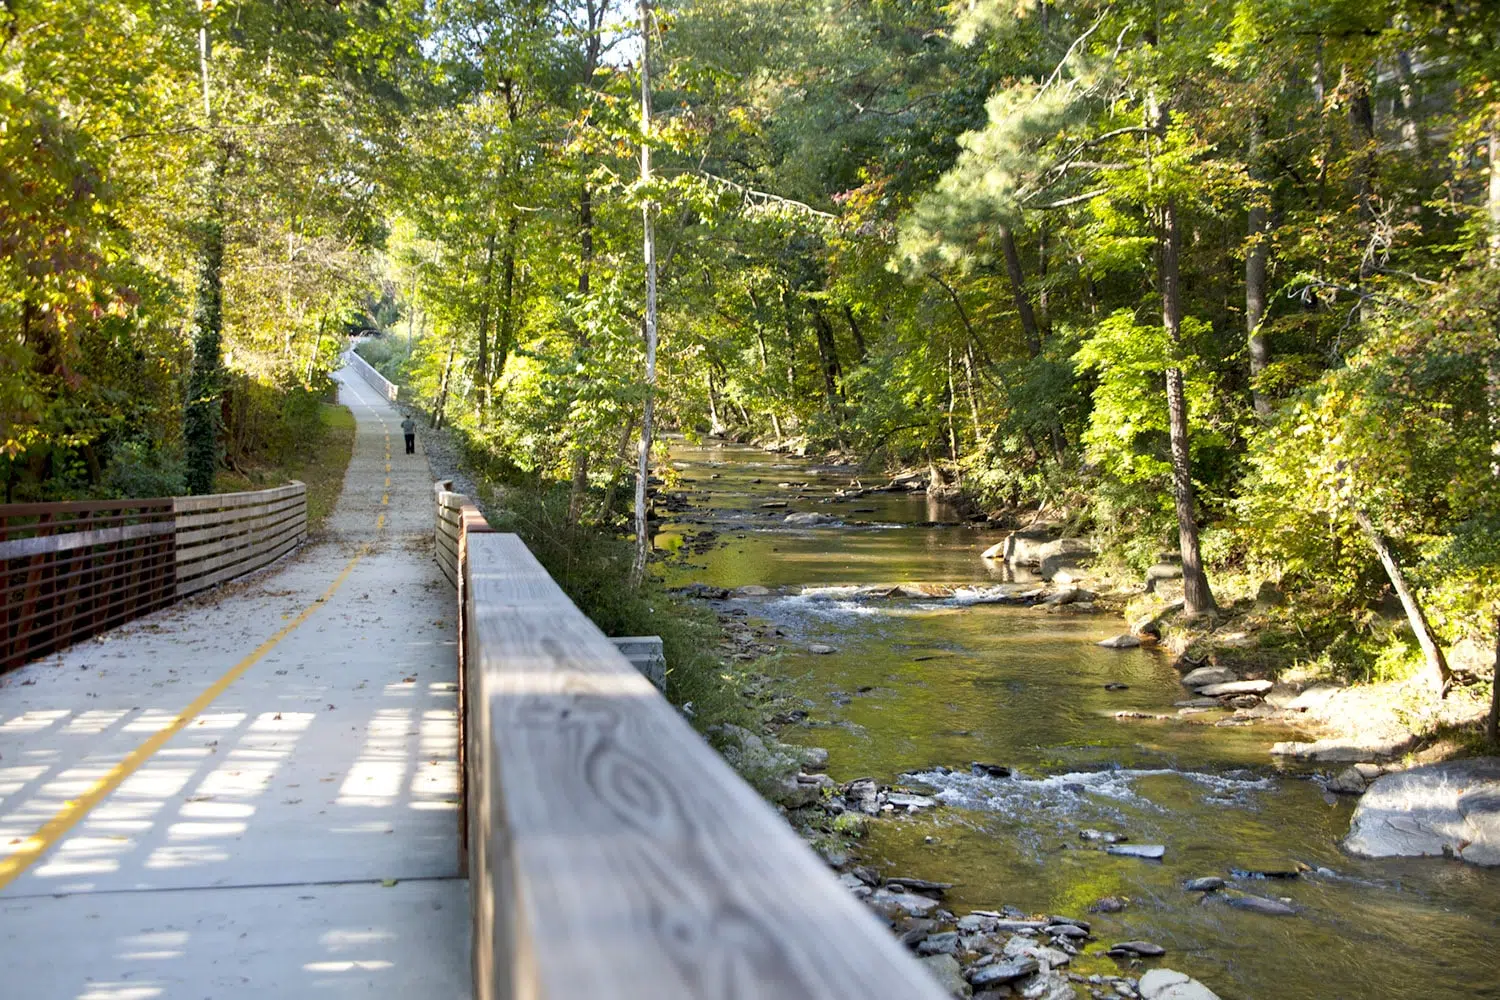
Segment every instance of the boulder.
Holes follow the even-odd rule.
[[[1226,883],[1223,878],[1216,876],[1207,876],[1192,879],[1184,883],[1183,887],[1185,891],[1209,892],[1224,888]]]
[[[1139,980],[1139,991],[1144,1000],[1219,1000],[1218,996],[1201,983],[1184,974],[1169,969],[1159,968],[1147,971]]]
[[[1242,680],[1208,685],[1199,688],[1199,693],[1204,696],[1217,697],[1248,694],[1261,695],[1270,691],[1274,685],[1270,680]]]
[[[957,951],[959,935],[956,930],[929,935],[917,945],[917,952],[922,955],[935,955],[944,954],[951,955]]]
[[[740,597],[751,597],[768,596],[772,593],[769,588],[759,585],[748,585],[737,588],[733,591],[733,596]]]
[[[1230,683],[1237,679],[1237,675],[1231,670],[1225,667],[1206,666],[1197,668],[1182,677],[1181,682],[1184,686],[1191,688],[1200,688],[1218,684]]]
[[[899,809],[906,809],[910,811],[933,808],[937,805],[937,800],[927,796],[906,793],[890,792],[887,796],[887,803]]]
[[[837,519],[825,514],[812,512],[810,513],[791,513],[784,518],[783,523],[798,526],[815,526],[835,523]]]
[[[1292,711],[1317,711],[1323,708],[1343,689],[1339,686],[1324,684],[1316,684],[1303,689],[1286,707]]]
[[[1148,567],[1146,572],[1145,593],[1155,593],[1160,582],[1167,580],[1175,580],[1183,578],[1183,568],[1179,565],[1164,563],[1159,563]]]
[[[938,982],[941,988],[951,996],[968,997],[973,994],[969,985],[964,979],[959,961],[950,954],[939,954],[920,959],[921,963],[925,966]]]
[[[1151,860],[1159,860],[1163,858],[1165,853],[1165,847],[1161,845],[1131,844],[1112,844],[1106,848],[1106,852],[1113,855],[1132,857]]]
[[[1115,957],[1160,957],[1166,953],[1166,949],[1154,943],[1139,940],[1116,943],[1106,953]]]
[[[1352,853],[1369,857],[1446,855],[1483,866],[1500,866],[1500,757],[1483,757],[1421,766],[1375,778],[1355,811],[1344,847]]]
[[[807,648],[810,653],[821,655],[829,655],[837,652],[837,648],[830,645],[819,643],[811,643]]]
[[[1018,957],[1009,960],[978,967],[971,971],[969,981],[975,988],[983,989],[1009,983],[1037,972],[1040,966],[1037,960],[1031,957]]]
[[[939,901],[920,894],[881,889],[874,891],[866,901],[873,907],[890,917],[905,915],[917,917],[926,917],[940,906]]]
[[[1291,906],[1278,900],[1252,895],[1238,895],[1227,898],[1227,903],[1233,908],[1270,916],[1293,916],[1297,913]]]
[[[1410,732],[1362,737],[1354,739],[1331,738],[1310,742],[1283,741],[1274,743],[1270,751],[1273,756],[1289,757],[1298,760],[1332,763],[1352,763],[1391,759],[1405,753],[1415,740]]]
[[[1034,530],[1013,531],[1004,541],[1002,550],[1006,562],[1013,566],[1030,566],[1034,568],[1040,568],[1042,556],[1041,549],[1054,540],[1048,532]]]
[[[1071,538],[1054,540],[1038,548],[1038,569],[1044,580],[1051,580],[1068,571],[1073,571],[1069,575],[1075,579],[1085,562],[1095,555],[1093,547],[1084,539]]]
[[[1005,558],[1007,542],[1002,541],[995,544],[986,549],[981,555],[981,558],[988,560],[1000,560]]]
[[[1140,639],[1132,635],[1126,634],[1122,634],[1099,642],[1096,644],[1102,647],[1114,649],[1131,649],[1139,647],[1141,643]]]

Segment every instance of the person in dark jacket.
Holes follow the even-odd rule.
[[[410,455],[415,453],[415,433],[416,425],[413,419],[409,415],[401,422],[401,427],[404,435],[405,443],[405,453]]]

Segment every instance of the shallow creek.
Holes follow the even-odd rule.
[[[1144,938],[1168,949],[1158,963],[1196,976],[1226,1000],[1336,1000],[1360,998],[1500,998],[1500,873],[1440,859],[1368,862],[1339,850],[1355,801],[1327,794],[1309,774],[1276,770],[1266,750],[1287,731],[1114,718],[1119,710],[1167,714],[1186,695],[1166,657],[1148,650],[1112,651],[1094,644],[1122,630],[1110,615],[1060,614],[948,600],[868,599],[854,592],[864,584],[920,583],[990,587],[1008,584],[978,556],[1000,533],[959,525],[919,526],[957,518],[922,495],[876,494],[830,504],[832,491],[850,484],[851,473],[742,447],[693,447],[678,441],[670,454],[691,509],[670,516],[656,544],[676,547],[707,528],[719,533],[717,548],[670,563],[668,583],[769,587],[772,593],[729,602],[789,636],[779,669],[810,712],[808,724],[783,729],[782,739],[829,749],[829,773],[840,782],[864,776],[926,788],[944,804],[936,811],[875,822],[859,853],[882,872],[956,883],[947,900],[954,912],[1011,905],[1026,911],[1089,917],[1099,945]],[[1187,878],[1218,874],[1243,892],[1290,900],[1299,915],[1279,918],[1238,910],[1180,886]],[[1126,834],[1132,843],[1166,845],[1161,862],[1108,855],[1078,835],[1086,828]],[[1074,971],[1140,975],[1150,964],[1122,968],[1111,959],[1086,955],[1074,960]],[[841,519],[837,525],[792,528],[782,520],[792,512],[818,512]],[[974,760],[1012,767],[1012,778],[977,777],[968,768]],[[1087,914],[1090,904],[1109,895],[1130,901],[1119,914]],[[1295,871],[1300,863],[1314,869],[1297,877],[1269,879],[1247,873]],[[831,656],[802,652],[810,642],[836,647]]]

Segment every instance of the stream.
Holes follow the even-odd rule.
[[[1094,644],[1124,630],[1114,615],[1046,612],[973,601],[980,588],[1026,587],[979,557],[1002,533],[958,522],[957,514],[924,495],[883,493],[830,503],[855,473],[740,446],[696,446],[677,440],[669,456],[689,509],[668,515],[655,544],[684,551],[662,570],[668,585],[759,586],[771,593],[727,602],[787,635],[777,671],[810,713],[806,724],[782,729],[782,740],[829,749],[829,775],[841,782],[865,776],[925,788],[943,808],[874,822],[857,853],[882,873],[955,883],[946,904],[957,913],[1012,905],[1026,912],[1088,917],[1099,943],[1144,939],[1164,946],[1166,957],[1123,967],[1094,944],[1069,967],[1075,972],[1138,976],[1155,964],[1194,975],[1226,1000],[1500,999],[1500,872],[1442,859],[1364,860],[1340,851],[1355,799],[1326,793],[1309,773],[1276,768],[1267,749],[1288,730],[1115,718],[1116,711],[1175,714],[1174,702],[1188,697],[1167,657],[1149,649],[1115,651]],[[1244,892],[1290,901],[1298,915],[1278,917],[1231,908],[1217,895],[1184,891],[1184,880],[1217,875]],[[1086,829],[1127,835],[1131,843],[1166,845],[1161,862],[1109,855],[1079,836]],[[942,599],[869,598],[858,587],[903,582],[972,588]],[[831,515],[837,524],[793,528],[783,518],[799,511]],[[979,776],[969,768],[976,761],[1012,767],[1011,777]],[[1104,896],[1128,900],[1121,913],[1087,913]],[[690,553],[692,536],[717,531],[715,547]],[[805,651],[814,642],[836,648],[824,656]]]

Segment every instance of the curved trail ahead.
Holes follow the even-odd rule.
[[[466,883],[458,877],[455,630],[453,596],[431,558],[431,478],[424,454],[404,455],[397,412],[363,383],[342,373],[340,398],[357,416],[357,440],[340,500],[323,536],[266,571],[118,629],[0,679],[0,964],[7,974],[4,992],[32,1000],[123,1000],[330,996],[456,998],[470,996]]]

